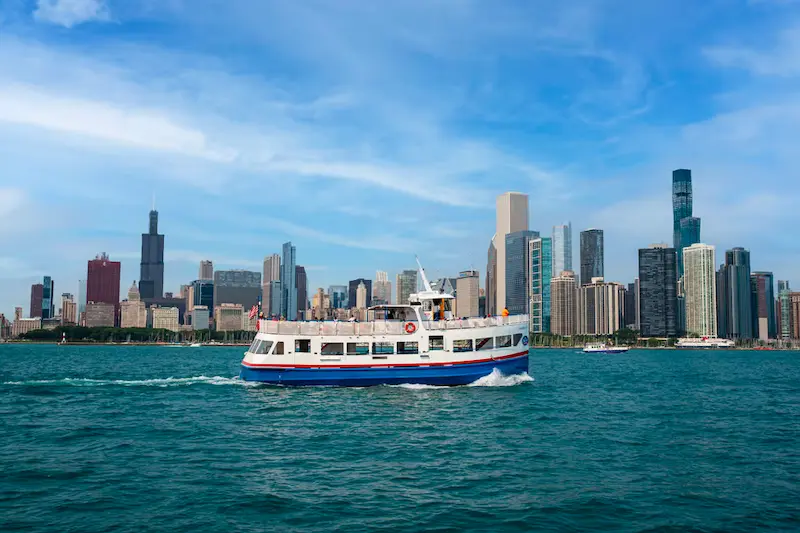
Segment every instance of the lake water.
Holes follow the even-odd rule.
[[[530,379],[493,377],[479,386],[439,389],[404,386],[355,389],[320,388],[292,389],[245,384],[236,379],[243,348],[79,347],[0,345],[0,531],[68,532],[391,531],[718,531],[723,532],[800,531],[800,352],[780,352],[639,350],[620,355],[586,355],[573,350],[532,350]]]

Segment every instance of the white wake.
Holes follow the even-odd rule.
[[[467,386],[472,387],[503,387],[516,386],[525,383],[532,382],[535,380],[530,375],[524,372],[519,374],[509,375],[504,375],[496,368],[488,375],[480,378]]]
[[[200,376],[179,378],[173,377],[138,380],[108,380],[85,378],[68,378],[49,380],[36,380],[3,382],[3,385],[21,385],[25,386],[36,385],[65,385],[81,387],[102,386],[130,386],[171,387],[201,384],[250,386],[255,383],[242,381],[238,377],[230,378],[219,376],[204,376]]]

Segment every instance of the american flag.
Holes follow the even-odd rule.
[[[254,305],[249,312],[249,319],[251,319],[252,320],[256,315],[257,317],[258,309],[256,305]]]

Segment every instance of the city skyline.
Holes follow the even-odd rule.
[[[422,2],[387,2],[375,11],[356,5],[349,11],[326,0],[313,13],[284,3],[231,1],[231,17],[218,18],[202,2],[189,12],[178,6],[92,1],[101,9],[70,11],[81,2],[64,3],[57,10],[37,9],[36,1],[3,3],[0,92],[0,226],[7,230],[0,260],[0,311],[11,317],[15,305],[27,306],[29,286],[50,275],[60,290],[76,293],[84,262],[102,250],[122,263],[122,279],[138,278],[143,217],[156,193],[160,232],[165,235],[165,292],[195,278],[199,259],[212,259],[218,268],[259,270],[262,257],[290,239],[302,252],[310,287],[338,284],[376,271],[401,272],[417,253],[435,278],[483,266],[494,217],[494,197],[508,190],[529,194],[530,226],[547,236],[550,227],[570,220],[575,233],[592,226],[605,230],[605,278],[627,282],[636,276],[636,250],[652,242],[672,242],[668,174],[684,167],[693,170],[694,216],[703,218],[702,238],[720,251],[743,245],[753,252],[753,270],[770,271],[800,287],[800,252],[778,230],[797,226],[798,171],[791,139],[798,130],[792,84],[798,74],[784,51],[792,49],[797,3],[765,1],[726,6],[726,17],[688,2],[653,1],[623,13],[602,1],[563,5],[512,2],[497,10],[484,0],[430,13]],[[336,37],[321,38],[312,29],[323,19]],[[269,22],[256,30],[242,14],[252,12]],[[196,35],[215,35],[214,42],[197,42]]]

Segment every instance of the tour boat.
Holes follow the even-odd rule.
[[[705,349],[718,348],[723,349],[736,347],[734,341],[726,339],[704,337],[700,338],[680,338],[676,344],[676,348],[701,349]]]
[[[606,353],[611,354],[628,352],[629,348],[624,346],[609,346],[604,343],[590,343],[584,346],[583,353]]]
[[[501,317],[456,319],[451,311],[454,295],[433,291],[420,265],[424,290],[411,296],[408,304],[373,306],[368,311],[368,322],[348,321],[300,322],[259,320],[258,331],[241,364],[240,379],[271,384],[305,386],[362,386],[404,384],[417,384],[451,386],[469,384],[497,370],[506,376],[528,372],[528,317],[524,315]]]

